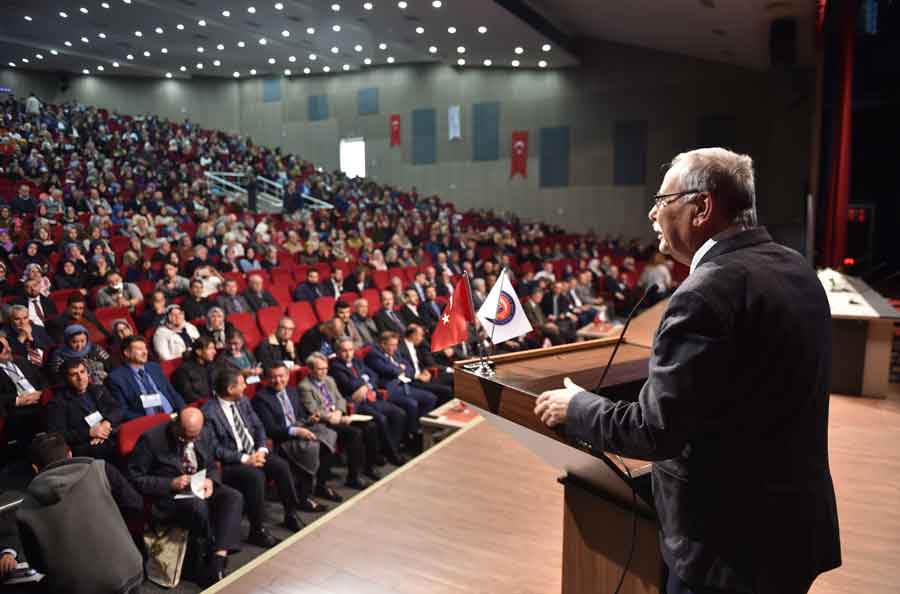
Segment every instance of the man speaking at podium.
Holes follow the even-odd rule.
[[[831,346],[829,302],[813,270],[799,254],[773,242],[766,229],[756,226],[754,176],[751,158],[716,147],[682,153],[673,160],[649,212],[661,252],[690,267],[690,275],[672,296],[655,335],[647,379],[636,402],[613,401],[585,390],[566,379],[564,388],[541,394],[534,412],[549,426],[565,424],[565,433],[585,447],[653,461],[653,497],[659,520],[661,554],[670,571],[665,591],[670,594],[795,594],[807,592],[818,574],[841,565],[835,497],[826,453]]]

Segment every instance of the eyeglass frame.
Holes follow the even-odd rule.
[[[705,190],[693,189],[692,190],[688,190],[665,194],[660,194],[653,196],[651,210],[654,209],[658,210],[672,202],[675,200],[664,200],[667,198],[672,198],[702,192]]]

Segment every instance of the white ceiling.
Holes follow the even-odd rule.
[[[769,28],[772,20],[784,17],[797,18],[798,63],[811,63],[815,8],[814,0],[527,0],[528,4],[567,35],[605,40],[644,47],[762,70],[769,69]]]
[[[542,60],[549,69],[577,64],[576,57],[491,0],[442,0],[436,8],[431,0],[314,0],[303,2],[292,0],[53,0],[7,0],[0,26],[0,67],[109,75],[168,76],[179,78],[198,76],[243,77],[281,74],[289,68],[292,75],[318,74],[412,62],[441,62],[456,66],[461,58],[467,67],[502,67],[511,68],[516,59],[520,68],[539,68]]]

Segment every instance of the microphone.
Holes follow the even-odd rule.
[[[622,331],[616,343],[605,368],[596,386],[590,391],[597,393],[601,388],[616,354],[625,337],[626,332],[631,321],[640,307],[647,298],[655,295],[659,290],[658,285],[654,283],[648,286],[627,317]]]

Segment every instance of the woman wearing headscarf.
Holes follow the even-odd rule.
[[[79,272],[75,264],[72,260],[64,260],[61,264],[59,272],[54,276],[53,280],[54,290],[77,289],[84,289],[85,285],[84,275]]]
[[[106,283],[106,276],[111,271],[107,260],[104,256],[100,255],[91,258],[86,279],[86,284],[89,289],[100,286],[104,286]]]
[[[28,264],[36,264],[43,268],[47,263],[47,258],[40,253],[40,243],[32,240],[27,243],[24,251],[14,261],[14,268],[19,275],[23,275]]]
[[[7,264],[0,259],[0,297],[6,297],[17,293],[15,286],[10,285],[9,280],[7,277]]]
[[[134,334],[131,324],[126,320],[122,319],[118,319],[113,321],[110,327],[111,331],[111,337],[109,347],[109,351],[111,355],[111,368],[114,369],[122,364],[121,356],[122,350],[122,344],[125,339]]]
[[[38,284],[40,294],[45,297],[49,296],[51,289],[51,281],[44,275],[44,271],[42,267],[36,263],[32,263],[27,265],[21,278],[22,290],[24,294],[24,284],[30,280],[35,280]]]
[[[113,367],[111,357],[106,350],[90,341],[88,330],[81,324],[73,324],[65,327],[63,346],[55,351],[49,365],[51,374],[61,383],[66,379],[62,375],[63,367],[68,360],[80,360],[84,362],[89,377],[92,384],[103,384],[109,372]]]
[[[201,329],[201,334],[211,337],[216,345],[217,349],[221,350],[225,348],[227,335],[233,330],[233,326],[227,320],[223,309],[217,306],[208,309],[205,325]]]

